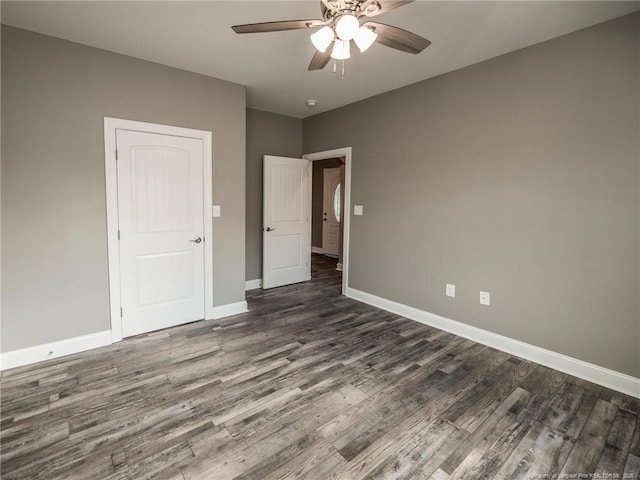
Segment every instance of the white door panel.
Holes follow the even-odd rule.
[[[203,237],[203,140],[122,130],[117,130],[118,163],[118,204],[119,210],[122,323],[124,337],[198,320],[204,318],[204,243],[193,241]]]
[[[308,280],[310,279],[310,176],[311,162],[307,160],[270,156],[264,156],[264,202],[263,235],[263,288],[270,288]]]
[[[340,207],[341,203],[340,198],[340,167],[336,168],[328,168],[323,170],[323,244],[322,248],[324,253],[329,255],[338,256],[340,252]]]

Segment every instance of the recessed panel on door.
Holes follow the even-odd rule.
[[[301,211],[304,201],[301,197],[302,193],[303,172],[299,165],[277,165],[272,168],[270,196],[272,209],[271,213],[273,222],[301,222]]]
[[[162,306],[170,303],[188,300],[195,296],[195,286],[193,266],[194,260],[192,250],[179,252],[161,253],[149,255],[139,255],[135,257],[138,289],[138,307],[142,308]],[[167,276],[171,276],[171,281],[167,281]]]
[[[284,235],[274,236],[271,245],[271,260],[272,270],[277,271],[300,268],[302,264],[301,252],[302,235],[296,234],[291,235]]]
[[[135,228],[138,233],[191,231],[190,198],[191,193],[190,183],[190,156],[188,151],[169,148],[147,147],[132,147],[132,174],[134,178],[133,193],[133,200],[135,204]]]

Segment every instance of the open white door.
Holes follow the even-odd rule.
[[[124,130],[117,130],[117,163],[122,322],[123,336],[129,336],[205,318],[203,190],[203,141],[199,139]]]
[[[340,179],[341,175],[339,166],[338,168],[327,168],[323,170],[323,215],[322,246],[323,252],[328,255],[339,256],[340,250],[340,232],[341,210],[341,190]]]
[[[263,277],[263,289],[271,288],[309,280],[311,276],[310,271],[311,241],[311,225],[310,221],[311,209],[311,160],[271,156],[264,156]]]

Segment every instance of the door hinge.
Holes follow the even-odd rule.
[[[120,308],[120,315],[122,319],[123,316],[123,310],[121,306]]]
[[[116,148],[115,153],[115,158],[117,162],[118,159],[118,151]]]
[[[118,230],[118,239],[119,241],[121,237],[120,234],[120,230]]]

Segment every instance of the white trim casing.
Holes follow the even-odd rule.
[[[112,343],[123,339],[120,312],[121,303],[120,268],[118,234],[117,166],[116,161],[116,133],[117,129],[193,138],[202,140],[203,150],[203,194],[204,210],[203,214],[205,246],[204,251],[204,257],[205,319],[214,319],[213,292],[213,263],[212,180],[212,132],[107,117],[104,121],[105,161],[108,256],[110,302],[111,336]]]
[[[302,158],[314,161],[319,160],[340,157],[344,157],[345,162],[344,209],[343,213],[344,217],[343,240],[343,250],[342,261],[343,265],[342,286],[342,294],[347,296],[348,284],[349,260],[350,226],[351,210],[351,181],[352,159],[352,147],[345,147],[326,151],[305,154]]]
[[[211,319],[219,319],[239,314],[249,312],[246,300],[235,303],[229,304],[213,307]]]
[[[259,279],[249,280],[245,282],[245,291],[253,290],[262,288],[262,280],[261,278]]]
[[[312,250],[311,248],[312,253],[323,254],[324,254],[324,251],[322,247],[318,247],[312,246]]]
[[[401,316],[454,334],[500,350],[522,358],[612,389],[640,399],[640,379],[574,358],[472,326],[393,301],[351,288],[349,288],[346,295],[351,298]]]
[[[5,370],[35,363],[85,351],[100,347],[106,346],[112,343],[112,331],[104,331],[50,343],[7,352],[0,354],[0,370]]]

